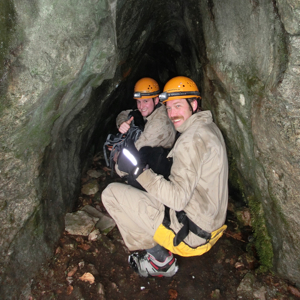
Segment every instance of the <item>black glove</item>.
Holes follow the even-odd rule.
[[[146,146],[141,148],[139,152],[140,156],[140,163],[144,165],[148,164],[151,169],[156,173],[164,176],[165,179],[168,179],[172,165],[173,160],[171,159],[173,158],[167,158],[167,156],[170,150],[162,147],[154,147]]]
[[[128,115],[128,118],[132,117],[133,115],[134,119],[134,125],[138,127],[143,131],[145,126],[145,121],[142,115],[139,110],[135,110],[131,111]]]

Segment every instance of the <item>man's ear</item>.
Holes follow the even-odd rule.
[[[196,111],[198,107],[198,102],[199,101],[195,100],[191,102],[191,105],[193,109],[193,112],[197,112]]]
[[[155,97],[154,101],[155,107],[159,102],[159,97]]]

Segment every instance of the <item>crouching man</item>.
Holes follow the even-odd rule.
[[[123,111],[117,116],[116,123],[118,129],[120,133],[125,134],[130,130],[133,119],[135,124],[141,128],[141,124],[145,124],[140,135],[136,141],[135,139],[135,146],[138,150],[144,146],[157,147],[171,148],[175,140],[176,131],[166,112],[166,108],[159,101],[158,95],[160,93],[158,84],[153,78],[146,77],[137,81],[134,88],[133,98],[136,99],[137,110],[127,110]],[[119,169],[118,165],[116,165],[116,171],[118,175],[122,177],[128,174]]]
[[[228,165],[225,144],[221,132],[213,122],[211,111],[199,111],[197,99],[201,98],[196,84],[187,77],[180,76],[172,79],[165,85],[163,93],[159,95],[161,101],[165,103],[168,115],[180,135],[168,156],[173,159],[173,162],[168,180],[143,165],[134,166],[131,172],[136,179],[146,192],[137,189],[131,186],[119,183],[113,183],[107,186],[102,195],[103,204],[116,223],[129,250],[147,250],[131,254],[128,259],[130,266],[141,276],[161,276],[172,277],[178,270],[178,264],[173,254],[184,256],[192,256],[201,255],[209,250],[222,235],[226,228],[224,224],[226,215],[228,198]]]

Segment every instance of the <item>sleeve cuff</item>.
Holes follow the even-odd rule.
[[[147,169],[139,175],[136,179],[143,187],[144,188],[147,190],[147,187],[149,183],[153,180],[156,174],[151,170],[153,169]]]

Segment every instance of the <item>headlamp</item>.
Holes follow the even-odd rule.
[[[168,93],[164,92],[159,95],[159,99],[160,101],[164,101],[168,99]]]
[[[134,91],[133,97],[136,98],[140,98],[144,96],[151,96],[156,95],[160,93],[159,89],[158,91],[153,92],[149,93],[135,92]]]
[[[141,98],[141,93],[139,92],[135,92],[133,96],[135,98]]]
[[[192,91],[188,92],[188,91],[186,92],[176,92],[170,93],[164,92],[159,95],[159,99],[161,102],[165,101],[170,97],[183,96],[187,96],[192,95],[199,96],[201,99],[200,94],[200,93],[196,91]]]

